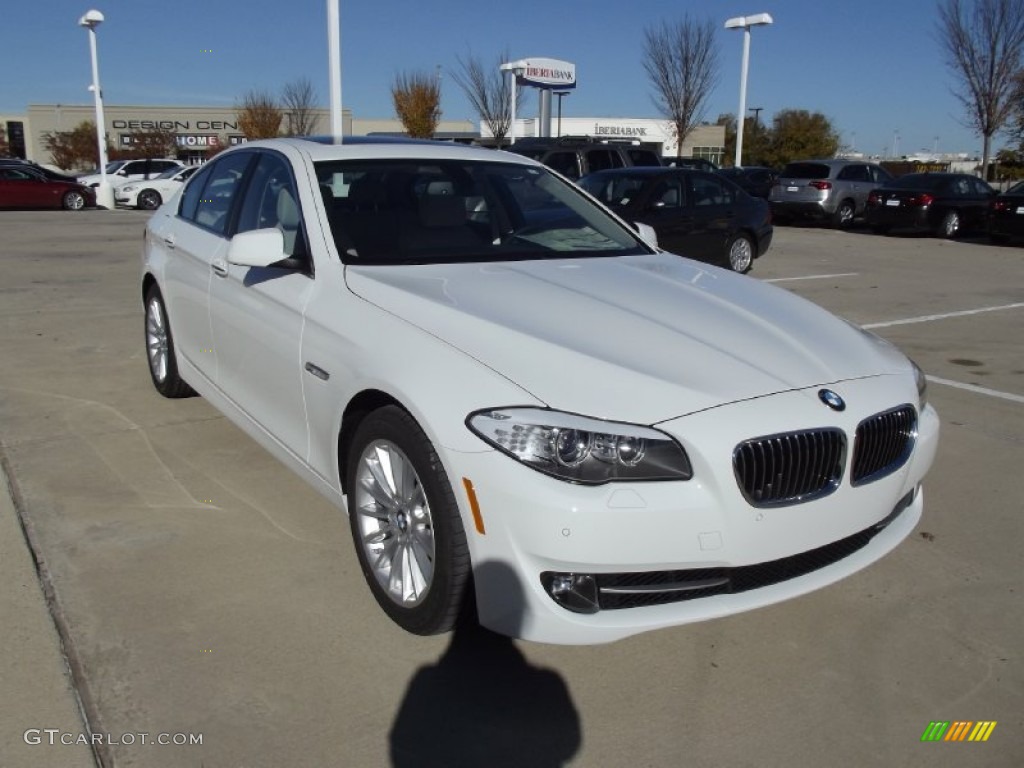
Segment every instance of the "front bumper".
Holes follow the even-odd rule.
[[[569,644],[608,642],[649,630],[725,616],[782,601],[828,585],[877,561],[907,536],[920,518],[924,499],[918,485],[934,459],[939,419],[931,407],[919,415],[914,450],[899,470],[874,482],[852,487],[848,454],[844,478],[832,494],[808,502],[768,508],[754,507],[744,499],[732,471],[732,451],[747,438],[831,423],[853,436],[858,420],[892,406],[891,377],[880,377],[837,389],[847,401],[863,403],[858,412],[834,414],[809,401],[817,391],[788,393],[718,408],[661,425],[683,443],[694,465],[694,479],[684,482],[619,483],[595,487],[573,485],[541,475],[496,452],[446,455],[454,485],[461,490],[463,476],[474,485],[484,534],[477,531],[465,494],[459,494],[473,558],[479,615],[483,624],[499,632],[536,641]],[[680,573],[701,577],[713,571],[745,586],[713,590],[656,605],[635,601],[590,613],[572,612],[555,601],[547,591],[551,573],[595,575],[598,582],[621,587],[623,574],[631,584],[678,578]],[[757,575],[781,568],[781,580]]]

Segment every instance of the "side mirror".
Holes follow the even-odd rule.
[[[238,233],[231,240],[226,257],[227,262],[234,265],[254,267],[268,267],[289,257],[284,250],[284,240],[282,232],[276,228],[266,228]]]
[[[635,221],[633,225],[641,239],[654,248],[658,248],[658,240],[656,232],[650,225]]]

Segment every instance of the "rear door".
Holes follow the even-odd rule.
[[[242,182],[256,154],[250,151],[230,152],[212,161],[194,176],[184,191],[178,207],[177,215],[168,226],[158,225],[155,229],[156,245],[167,250],[165,277],[165,298],[176,338],[177,352],[212,382],[216,382],[219,350],[214,346],[209,311],[209,292],[213,277],[213,262],[224,260],[228,244],[228,237]]]
[[[692,251],[702,259],[716,263],[721,263],[725,257],[725,249],[729,239],[736,228],[737,209],[736,190],[730,183],[715,174],[698,171],[689,172],[693,220],[693,229],[689,239]]]

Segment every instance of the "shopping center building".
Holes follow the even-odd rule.
[[[156,131],[169,131],[175,134],[178,159],[189,164],[202,163],[208,156],[211,148],[231,146],[245,141],[234,107],[104,105],[104,120],[111,147],[129,147],[133,141],[133,134]],[[11,154],[45,164],[51,162],[45,138],[52,133],[72,130],[82,123],[95,121],[94,105],[39,104],[29,106],[25,115],[0,115],[0,125],[6,129]],[[585,135],[600,139],[637,141],[660,147],[664,157],[676,157],[676,144],[670,124],[664,120],[644,118],[612,118],[560,117],[552,118],[551,135]],[[687,137],[682,149],[682,156],[699,156],[720,163],[724,154],[724,127],[716,125],[701,125]],[[403,129],[397,118],[367,119],[354,117],[350,110],[343,110],[343,135],[402,135]],[[478,126],[471,121],[443,121],[438,126],[436,138],[466,142],[482,139],[486,143],[491,134],[485,125]],[[539,135],[537,119],[516,120],[516,135],[520,137]],[[316,123],[313,133],[330,133],[329,110],[314,110]],[[287,130],[287,115],[281,129]]]

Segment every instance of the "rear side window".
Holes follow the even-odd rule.
[[[607,170],[624,166],[624,162],[616,151],[605,149],[596,149],[594,150],[589,150],[586,154],[589,172],[594,172],[603,170]]]
[[[871,181],[867,167],[863,165],[851,165],[842,168],[837,176],[838,179],[847,181],[862,182],[867,182]]]
[[[632,148],[627,150],[627,154],[633,166],[661,166],[662,164],[660,157],[652,151]]]
[[[558,152],[553,152],[543,161],[546,165],[565,176],[571,179],[578,179],[581,174],[579,164],[575,151],[560,151]]]
[[[728,182],[703,173],[694,173],[692,177],[693,197],[694,205],[699,207],[731,204],[734,200],[734,192]]]
[[[829,166],[821,163],[795,162],[786,165],[781,176],[788,178],[801,179],[824,179],[829,178],[830,172]]]

